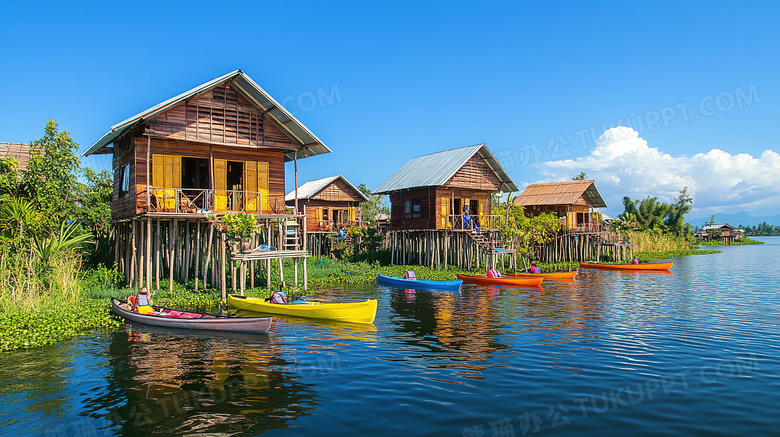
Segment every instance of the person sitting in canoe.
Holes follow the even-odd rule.
[[[529,273],[541,273],[541,270],[537,267],[535,262],[532,262],[529,271]]]
[[[139,292],[135,297],[134,307],[133,311],[139,314],[148,314],[154,311],[151,305],[152,305],[151,297],[147,287],[142,287]]]
[[[634,264],[638,264],[640,263],[637,257],[635,256],[634,255],[632,262]]]
[[[417,279],[414,271],[406,271],[403,278],[409,280],[415,280]]]
[[[499,278],[503,277],[503,275],[495,269],[488,269],[487,273],[487,277],[490,278]]]

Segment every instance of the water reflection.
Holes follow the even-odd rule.
[[[115,393],[123,393],[126,401],[104,417],[120,427],[122,435],[175,434],[199,433],[241,435],[254,435],[269,429],[286,427],[288,420],[310,413],[316,405],[313,385],[300,381],[287,369],[291,363],[282,358],[281,350],[266,336],[249,336],[244,334],[208,333],[169,330],[139,325],[128,325],[124,335],[117,333],[111,341],[112,369],[109,379],[109,393],[105,397],[113,397]],[[97,398],[94,404],[101,409],[113,401],[107,398]]]
[[[416,290],[412,299],[408,290],[390,288],[390,306],[393,311],[396,331],[404,333],[404,343],[428,351],[420,355],[414,355],[409,358],[421,360],[429,368],[443,368],[456,369],[458,376],[473,379],[480,379],[479,372],[487,368],[484,364],[488,359],[489,354],[510,347],[499,340],[502,333],[498,322],[491,307],[491,299],[488,294],[472,293],[467,294]]]

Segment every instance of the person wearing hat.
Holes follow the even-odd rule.
[[[143,287],[139,290],[139,294],[136,296],[135,303],[135,312],[142,314],[147,314],[153,312],[154,310],[151,305],[152,305],[151,296],[147,288],[148,287]]]

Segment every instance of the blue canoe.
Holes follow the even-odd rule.
[[[392,277],[379,274],[377,276],[377,282],[381,284],[394,286],[399,288],[412,289],[443,290],[459,290],[463,280],[442,281],[414,279],[413,280],[395,277]]]

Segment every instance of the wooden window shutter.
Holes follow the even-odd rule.
[[[246,161],[244,166],[245,176],[245,191],[247,191],[246,196],[246,212],[259,212],[259,208],[256,191],[258,191],[257,186],[258,182],[257,171],[257,162],[253,161]]]
[[[270,210],[269,195],[269,162],[257,162],[257,191],[261,194],[262,210],[265,212]]]
[[[172,156],[172,163],[171,170],[172,174],[171,177],[173,184],[172,188],[182,188],[182,183],[181,160],[181,156]]]
[[[152,157],[152,186],[160,188],[160,187],[164,187],[164,155],[154,154]]]
[[[227,171],[227,161],[223,159],[214,159],[214,167],[213,171],[214,183],[214,210],[220,212],[226,211],[227,207],[226,179]]]
[[[169,155],[165,155],[163,159],[164,159],[163,183],[163,187],[170,188],[174,188],[172,166],[173,168],[173,156]]]
[[[441,218],[440,220],[441,224],[441,228],[446,228],[449,208],[448,207],[448,198],[442,196],[441,201]]]

